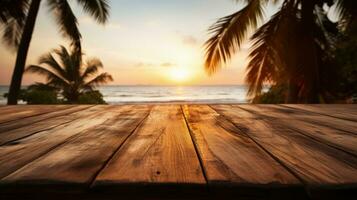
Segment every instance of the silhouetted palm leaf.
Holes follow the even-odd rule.
[[[25,20],[27,12],[29,5],[29,0],[0,0],[0,25],[1,23],[4,30],[3,31],[3,36],[2,38],[5,44],[7,44],[10,48],[15,49],[18,47],[21,37],[24,25],[25,25]]]
[[[337,0],[337,2],[336,7],[340,18],[342,23],[345,27],[348,27],[355,19],[356,21],[357,11],[357,1],[355,0]]]
[[[80,41],[81,39],[81,35],[78,28],[78,22],[70,6],[67,1],[49,0],[47,2],[49,6],[50,11],[55,15],[56,21],[58,25],[63,36],[67,37],[68,38],[72,41],[72,45],[76,47],[78,51],[81,51],[81,45]]]
[[[12,0],[11,2],[30,2],[26,18],[18,21],[12,21],[7,28],[3,37],[7,42],[7,43],[21,46],[18,52],[15,64],[14,71],[11,81],[8,98],[8,104],[16,104],[20,89],[28,51],[40,6],[41,0]],[[56,21],[63,36],[70,39],[72,46],[79,54],[78,58],[81,59],[81,35],[78,28],[78,22],[67,0],[46,0],[49,10],[55,15]],[[87,13],[99,23],[103,24],[108,21],[109,11],[108,0],[77,0],[77,2],[83,9]],[[11,8],[10,5],[13,5],[9,0],[1,0],[0,5],[6,2],[6,8],[0,7],[0,20],[7,22],[12,19],[8,19],[5,10]],[[71,74],[71,76],[80,77],[79,73],[75,74]],[[74,72],[78,72],[78,70],[71,70]],[[14,10],[20,10],[19,8]],[[81,62],[76,59],[76,61]]]
[[[69,82],[63,77],[56,73],[57,72],[52,71],[53,67],[51,65],[50,69],[47,68],[42,66],[36,65],[30,65],[26,70],[27,72],[34,73],[45,76],[48,82],[52,81],[53,80],[59,80],[64,83],[69,84]]]
[[[241,10],[231,15],[222,18],[217,21],[214,25],[209,28],[209,31],[214,35],[205,43],[206,47],[206,55],[205,68],[207,72],[211,74],[215,72],[221,65],[223,63],[227,62],[231,57],[239,48],[244,40],[247,36],[249,30],[254,29],[258,26],[258,22],[262,20],[263,16],[263,3],[267,3],[265,1],[257,0],[249,0],[247,5]]]
[[[7,23],[8,21],[9,20],[13,18],[21,18],[23,19],[26,15],[27,10],[29,5],[29,0],[0,0],[0,23]]]
[[[327,84],[323,77],[330,77],[327,73],[331,73],[331,61],[333,44],[339,31],[336,25],[327,18],[327,12],[322,8],[326,5],[331,6],[335,3],[341,19],[339,24],[348,29],[348,27],[352,27],[351,23],[356,23],[357,5],[355,0],[325,0],[321,1],[299,0],[284,0],[281,7],[277,13],[254,33],[251,39],[253,44],[250,50],[249,56],[250,60],[247,69],[246,81],[249,85],[248,94],[250,96],[260,95],[264,84],[268,83],[287,87],[289,91],[296,91],[297,93],[294,98],[293,102],[316,102],[316,96],[326,90]],[[205,68],[209,73],[213,73],[220,67],[222,63],[226,63],[240,46],[248,34],[248,30],[256,28],[258,23],[262,18],[263,8],[270,2],[276,3],[280,1],[268,0],[235,0],[247,4],[244,8],[233,14],[218,20],[209,30],[214,34],[206,43],[206,57]]]
[[[294,52],[294,41],[296,33],[295,30],[297,29],[298,23],[297,19],[294,13],[295,5],[293,1],[286,1],[281,8],[271,19],[258,29],[251,39],[253,42],[249,55],[250,59],[247,68],[246,82],[248,83],[248,96],[254,96],[260,94],[265,83],[276,83],[279,81],[283,82],[287,79],[281,76],[282,73],[287,75],[292,73],[286,70],[292,70],[296,64],[296,55]]]
[[[100,23],[106,23],[108,19],[109,13],[109,5],[107,0],[76,0],[83,6],[84,10],[84,11],[88,12],[91,16],[95,17],[96,20]]]
[[[103,64],[102,63],[99,59],[93,58],[94,59],[89,59],[85,62],[87,62],[87,67],[83,73],[82,76],[83,79],[86,79],[87,77],[91,77],[91,76],[96,74],[100,68],[103,68]]]
[[[70,102],[76,102],[80,94],[86,91],[91,91],[97,86],[108,82],[113,80],[112,76],[105,72],[101,73],[98,71],[103,68],[102,62],[98,59],[93,58],[88,60],[87,62],[83,63],[81,57],[83,55],[74,49],[70,53],[66,48],[62,46],[58,49],[55,49],[51,52],[44,55],[40,59],[40,63],[43,66],[33,65],[29,66],[26,70],[28,72],[40,74],[45,76],[47,80],[46,84],[61,91],[64,97]],[[58,59],[59,61],[55,60]]]

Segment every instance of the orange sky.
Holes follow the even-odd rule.
[[[185,84],[189,85],[224,84],[240,84],[244,82],[245,67],[247,63],[248,45],[244,45],[243,50],[237,54],[227,66],[216,74],[210,77],[203,71],[204,51],[203,46],[204,42],[209,36],[207,29],[217,18],[222,17],[240,9],[243,6],[229,0],[119,0],[111,0],[111,16],[109,22],[106,26],[97,25],[74,4],[72,5],[80,23],[80,28],[83,38],[83,48],[87,56],[100,58],[104,64],[104,70],[113,75],[115,81],[110,84],[117,85],[121,84],[130,85],[144,84],[149,85]],[[40,10],[29,52],[27,64],[36,64],[39,56],[48,51],[61,45],[67,45],[68,41],[61,38],[53,18],[47,11],[46,5],[42,3]],[[15,58],[15,52],[10,50],[1,43],[0,52],[0,85],[8,85],[10,81]],[[23,81],[23,86],[43,80],[35,75],[26,74]]]

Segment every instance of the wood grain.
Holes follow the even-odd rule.
[[[357,134],[356,129],[357,131],[357,123],[352,121],[345,120],[333,117],[323,115],[316,113],[308,113],[300,110],[278,105],[265,105],[259,107],[269,108],[273,108],[277,111],[276,114],[277,114],[282,118],[288,118],[292,116],[293,116],[298,120],[305,121],[305,122],[317,124],[323,126],[328,127],[339,130],[349,132],[353,134]]]
[[[5,125],[0,123],[0,128],[7,130],[0,133],[0,146],[6,144],[16,142],[16,140],[21,139],[40,132],[51,129],[55,127],[60,126],[73,121],[81,117],[85,116],[88,112],[84,111],[91,106],[77,106],[72,108],[66,109],[62,111],[56,112],[52,115],[48,116],[45,113],[44,116],[49,118],[43,118],[43,115],[38,116],[34,117],[35,119],[30,118],[28,123],[35,120],[37,117],[42,118],[42,120],[35,122],[31,124],[27,124],[23,122],[18,123],[22,125],[17,126],[17,121],[13,121],[9,123],[4,123],[8,125],[6,128],[1,125]],[[9,126],[13,126],[15,128],[9,128]],[[25,122],[28,119],[24,119]]]
[[[304,199],[351,199],[356,196],[357,186],[357,150],[355,117],[357,112],[357,107],[353,105],[276,105],[176,105],[170,104],[152,105],[118,105],[82,106],[76,105],[0,106],[0,199],[114,199],[118,198],[129,199],[228,199]]]
[[[319,141],[330,145],[348,152],[357,156],[357,134],[352,133],[339,130],[329,127],[314,123],[310,123],[304,120],[301,120],[301,116],[297,116],[292,114],[284,115],[275,106],[271,106],[267,105],[263,106],[241,105],[239,107],[255,113],[265,118],[269,118],[269,122],[275,126],[285,127],[294,130],[299,133],[306,135]]]
[[[18,106],[9,106],[9,109],[6,105],[5,109],[1,109],[0,112],[0,123],[3,123],[11,121],[18,120],[25,118],[52,112],[72,107],[73,106],[65,105],[53,105],[49,106],[37,105],[22,105]]]
[[[185,114],[191,130],[193,134],[194,140],[197,145],[209,183],[229,183],[233,185],[280,185],[284,184],[289,185],[295,185],[300,182],[282,166],[244,134],[232,124],[213,110],[208,105],[190,105],[184,107]]]
[[[95,178],[96,174],[120,145],[148,114],[150,109],[149,106],[135,106],[135,110],[132,106],[115,107],[110,110],[112,117],[75,138],[69,140],[59,148],[57,148],[23,167],[3,179],[2,181],[10,184],[16,184],[25,183],[25,185],[34,185],[38,183],[42,184],[41,190],[47,187],[65,183],[70,186],[67,188],[73,190],[73,184],[83,187],[88,187],[93,179]],[[46,182],[46,186],[42,185]],[[17,187],[18,191],[21,188]]]
[[[237,107],[229,106],[215,105],[214,107],[217,111],[225,116],[250,137],[256,141],[279,160],[307,184],[311,186],[334,185],[340,184],[349,185],[347,184],[354,185],[357,179],[357,158],[341,151],[315,141],[290,129],[275,126],[270,124],[264,117],[248,112]]]
[[[302,110],[308,112],[318,113],[324,115],[325,115],[333,117],[357,122],[357,105],[355,104],[341,104],[337,105],[321,104],[302,104],[304,105],[298,104],[284,104],[284,106]]]
[[[1,146],[0,147],[0,178],[6,176],[22,167],[35,159],[39,158],[53,149],[58,147],[64,143],[70,138],[77,136],[82,133],[85,134],[86,130],[89,130],[98,125],[111,118],[112,114],[110,111],[114,106],[95,106],[95,107],[85,110],[80,118],[74,120],[70,123],[58,126],[52,129],[43,131],[25,138],[16,141],[16,142]]]
[[[5,131],[12,130],[29,125],[34,126],[36,122],[39,122],[51,119],[52,118],[70,114],[91,107],[88,105],[81,105],[79,106],[69,106],[64,109],[58,110],[56,110],[52,112],[39,115],[31,116],[27,117],[23,119],[7,122],[1,123],[0,126],[0,134]]]
[[[174,105],[160,105],[153,108],[149,116],[143,123],[124,144],[100,173],[94,183],[95,186],[112,185],[126,185],[134,183],[141,184],[199,184],[204,184],[205,182],[197,156],[182,114],[180,106]]]

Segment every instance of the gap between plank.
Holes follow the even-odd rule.
[[[305,121],[308,123],[314,124],[322,126],[324,126],[337,130],[348,133],[355,134],[357,133],[348,130],[344,130],[337,127],[332,126],[327,124],[324,124],[320,122],[316,121]],[[315,112],[305,111],[301,109],[292,108],[287,106],[279,105],[277,106],[279,106],[294,110],[298,111],[299,113],[299,111],[305,113],[309,114],[307,113],[311,112],[309,113],[313,113]],[[345,120],[345,119],[336,118],[336,117],[328,116],[329,117],[330,117],[342,120]],[[321,116],[325,116],[327,115],[324,115],[320,113],[315,113],[321,115]],[[351,121],[349,120],[347,120],[347,121]],[[353,120],[352,122],[354,122]]]
[[[182,107],[184,105],[180,105],[181,111],[182,114],[185,122],[185,124],[187,128],[192,142],[195,150],[196,155],[200,164],[201,170],[206,183],[207,185],[208,183],[208,179],[207,174],[203,166],[203,161],[199,153],[199,151],[196,143],[194,139],[192,131],[189,125],[188,126],[188,121]]]
[[[73,139],[74,139],[84,134],[87,129],[83,130],[78,133],[67,138],[63,141],[51,147],[45,152],[37,156],[30,161],[24,164],[13,171],[2,177],[0,177],[0,180],[7,177],[8,176],[14,173],[19,170],[20,170],[34,161],[35,161],[39,159],[43,156],[51,152],[56,149],[60,146],[64,145],[65,144]],[[106,119],[105,121],[101,123],[105,123]],[[73,122],[72,120],[71,122]],[[68,124],[67,122],[66,124]]]
[[[309,138],[314,141],[327,146],[343,152],[351,156],[356,157],[357,157],[357,155],[353,153],[336,146],[336,145],[329,144],[325,142],[321,141],[321,139],[315,138],[307,134],[306,134],[302,131],[296,128],[287,126],[286,127],[300,134]],[[278,119],[276,117],[272,117],[261,114],[251,110],[249,110],[239,106],[238,108],[239,108],[246,111],[256,115],[264,118],[269,117],[274,119]],[[321,124],[317,124],[317,125],[322,126]],[[308,123],[310,122],[305,122]],[[349,133],[348,131],[347,133]]]
[[[26,138],[43,131],[47,131],[55,128],[59,126],[67,124],[72,122],[74,121],[68,121],[66,122],[57,124],[50,128],[45,128],[34,132],[28,135],[23,136],[6,142],[1,144],[0,145],[1,146],[5,146],[14,142],[18,140],[20,140]],[[90,108],[94,107],[96,105],[93,105],[80,110],[75,111],[68,113],[66,113],[62,115],[51,117],[54,118],[61,117],[65,115],[72,114],[74,113],[83,111]],[[29,125],[23,125],[25,126],[18,127],[11,130],[15,130]],[[40,122],[38,121],[34,123],[33,124]],[[0,135],[2,134],[1,132]]]
[[[315,111],[307,110],[296,107],[290,107],[283,104],[277,104],[277,106],[279,106],[292,109],[306,113],[310,113],[319,114],[319,115],[331,117],[339,119],[344,120],[355,122],[357,122],[357,120],[352,119],[348,118],[344,118],[332,115],[331,115],[324,113],[320,113]]]
[[[215,109],[210,105],[208,105],[208,106],[220,115],[226,120],[230,122],[233,125],[245,135],[249,138],[257,145],[277,162],[284,168],[294,176],[302,183],[303,183],[305,190],[308,194],[308,189],[306,188],[306,184],[307,184],[301,177],[287,166],[278,158],[273,154],[265,148],[252,137],[247,133],[239,127],[233,122],[229,119],[226,116]]]
[[[51,152],[60,146],[65,144],[71,140],[77,137],[82,134],[84,133],[81,132],[75,135],[71,136],[64,141],[61,142],[55,145],[50,148],[45,152],[32,159],[32,160],[26,163],[19,167],[15,170],[7,174],[6,176],[0,177],[0,179],[6,178],[8,176],[23,168],[34,161],[38,160],[39,159],[43,156]]]
[[[35,114],[30,116],[26,116],[11,120],[2,122],[0,122],[0,125],[6,123],[15,121],[24,119],[28,118],[42,115],[47,114],[52,112],[63,111],[59,109],[55,111],[52,111],[54,110],[42,113]],[[64,109],[64,110],[68,109],[73,108],[73,106],[69,106],[65,108]]]
[[[152,110],[152,106],[150,106],[149,110],[145,117],[143,117],[143,118],[138,124],[128,135],[121,143],[113,152],[103,164],[97,172],[95,172],[93,176],[89,182],[89,189],[93,187],[96,179],[102,170],[107,167],[110,161],[126,142],[143,123],[148,117],[150,114]]]

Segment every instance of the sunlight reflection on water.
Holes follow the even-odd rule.
[[[247,103],[246,94],[246,86],[242,85],[230,85],[228,86],[107,86],[99,87],[99,89],[102,93],[106,101],[111,104],[126,103],[132,102],[133,103],[138,103],[142,102],[146,103],[155,102],[186,102],[209,103]],[[6,100],[2,95],[8,91],[8,86],[0,86],[0,104],[5,104]]]

